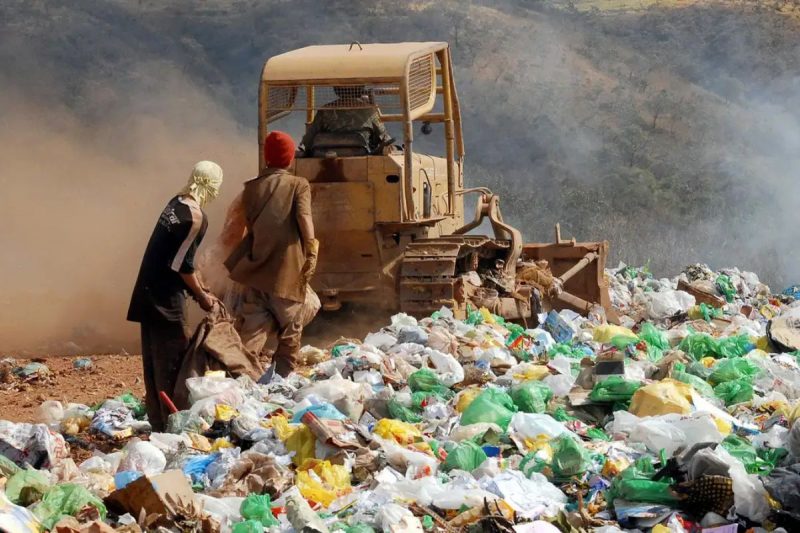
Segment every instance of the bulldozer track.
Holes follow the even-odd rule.
[[[399,285],[400,307],[403,312],[416,316],[425,316],[437,311],[443,306],[455,309],[461,308],[465,303],[461,275],[477,268],[479,262],[496,258],[509,248],[509,243],[483,236],[461,235],[453,235],[414,241],[407,246],[400,267]]]

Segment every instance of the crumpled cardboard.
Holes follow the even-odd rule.
[[[140,516],[142,510],[148,515],[159,515],[169,519],[181,517],[186,518],[200,518],[202,514],[202,505],[198,502],[186,477],[181,470],[171,470],[153,477],[143,476],[123,488],[112,493],[106,498],[105,502],[108,507],[130,513],[135,516]]]

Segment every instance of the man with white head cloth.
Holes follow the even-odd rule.
[[[202,286],[195,272],[194,260],[196,251],[205,234],[208,223],[202,208],[218,195],[223,175],[221,167],[210,161],[201,161],[195,165],[187,184],[167,205],[161,213],[146,248],[129,307],[127,320],[140,323],[144,378],[146,393],[145,401],[149,420],[154,431],[164,431],[169,411],[160,403],[159,394],[162,390],[172,396],[181,359],[189,340],[186,317],[186,291],[190,292],[203,310],[210,311],[218,300]]]

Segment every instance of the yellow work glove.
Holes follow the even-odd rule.
[[[305,255],[306,259],[301,273],[301,277],[304,285],[308,284],[312,278],[316,270],[319,248],[319,241],[316,239],[311,239],[306,245]]]

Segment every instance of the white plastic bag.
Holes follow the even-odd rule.
[[[446,386],[450,387],[464,380],[465,372],[462,366],[452,355],[429,348],[425,350],[425,354],[434,366],[434,371],[437,375],[440,381]]]
[[[389,503],[382,506],[375,517],[382,531],[395,533],[421,533],[424,531],[421,523],[417,517],[415,516],[406,508],[394,503]]]
[[[542,434],[552,439],[564,435],[568,435],[576,439],[578,438],[576,434],[566,428],[564,424],[556,420],[551,416],[547,414],[529,413],[517,412],[512,417],[508,428],[508,432],[521,451],[526,451],[525,440],[534,440]]]
[[[140,472],[147,476],[152,476],[163,472],[167,463],[166,458],[162,452],[154,445],[148,442],[137,440],[132,440],[127,444],[123,450],[124,456],[119,466],[118,471],[133,471]]]
[[[669,317],[681,312],[686,312],[690,308],[695,305],[695,297],[683,291],[673,290],[666,290],[666,291],[646,293],[647,305],[647,313],[650,318],[656,320]]]

